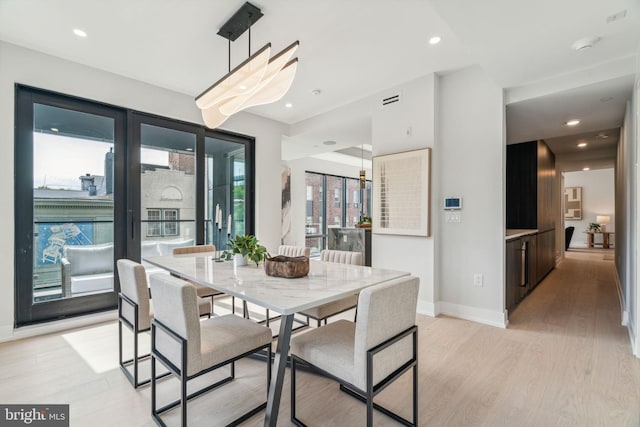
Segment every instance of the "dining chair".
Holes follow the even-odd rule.
[[[118,296],[118,325],[119,347],[119,364],[125,375],[135,388],[149,383],[150,379],[139,381],[139,361],[149,358],[151,354],[139,355],[139,334],[150,331],[150,323],[153,316],[146,271],[143,265],[127,259],[121,259],[116,262],[121,291]],[[133,332],[133,355],[131,359],[123,360],[123,324]],[[211,304],[209,300],[198,299],[198,308],[200,316],[209,316],[211,311]],[[133,373],[128,369],[132,364]]]
[[[314,318],[317,322],[317,326],[320,327],[323,321],[326,326],[328,318],[354,308],[357,306],[358,296],[359,295],[355,294],[339,300],[305,310],[300,313],[308,318]],[[362,265],[363,256],[361,252],[344,251],[336,250],[323,250],[321,253],[321,261],[345,264]]]
[[[366,403],[366,426],[371,427],[373,423],[373,408],[407,426],[416,426],[418,422],[418,401],[417,328],[415,321],[419,282],[419,278],[408,276],[366,288],[361,291],[358,300],[358,316],[356,322],[341,320],[296,336],[291,339],[291,421],[298,426],[305,426],[296,416],[296,371],[300,363],[312,371],[340,382],[340,390]],[[412,422],[372,401],[375,396],[409,369],[413,370]]]
[[[152,339],[151,391],[152,401],[152,416],[159,425],[165,425],[160,415],[176,407],[181,406],[181,426],[187,426],[187,406],[189,400],[233,380],[235,376],[235,361],[262,350],[267,350],[268,356],[266,366],[267,396],[271,377],[271,348],[272,334],[269,328],[232,314],[215,317],[199,322],[197,312],[197,296],[195,287],[191,283],[175,277],[162,274],[155,274],[150,277],[151,289],[154,296],[155,316],[151,323]],[[166,367],[180,382],[180,398],[159,408],[157,404],[156,363],[158,361]],[[226,365],[230,366],[229,376],[188,394],[186,385],[189,381]],[[254,415],[266,407],[266,401],[245,413],[228,425],[236,425]]]
[[[186,246],[173,248],[173,255],[191,254],[209,252],[215,252],[217,248],[213,245],[198,245],[196,246]],[[212,316],[214,313],[214,298],[217,296],[225,295],[224,293],[215,289],[202,285],[196,283],[192,283],[195,287],[198,296],[202,298],[211,298]],[[235,297],[232,296],[232,313],[235,313]]]
[[[278,254],[286,256],[293,257],[303,256],[310,257],[310,248],[308,247],[297,246],[287,245],[280,245],[278,250]]]

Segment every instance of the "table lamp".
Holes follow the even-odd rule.
[[[606,223],[607,225],[610,221],[610,216],[608,215],[597,215],[596,218],[596,223],[598,223],[601,227],[601,231],[604,232],[606,231]]]

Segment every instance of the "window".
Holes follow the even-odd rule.
[[[148,220],[149,222],[147,226],[147,237],[158,237],[162,236],[162,226],[161,222],[162,218],[160,209],[148,209],[147,214]]]
[[[178,210],[174,209],[164,209],[163,212],[163,231],[165,236],[177,236],[179,233]]]
[[[350,178],[307,172],[306,177],[306,246],[312,248],[312,256],[326,247],[326,230],[328,226],[335,227],[352,227],[357,223],[361,215],[370,216],[371,182],[367,181],[365,190],[361,190],[359,179]],[[329,194],[328,201],[324,199],[323,194]]]
[[[147,237],[154,237],[175,236],[179,236],[179,209],[147,209]]]
[[[15,198],[16,219],[15,224],[15,252],[22,255],[16,258],[16,326],[117,308],[118,277],[113,268],[116,259],[127,258],[139,261],[157,251],[156,241],[164,239],[184,241],[184,245],[209,243],[216,237],[215,246],[226,247],[227,232],[212,232],[212,209],[219,205],[224,211],[222,229],[241,234],[254,234],[254,138],[207,129],[202,126],[17,85],[16,89]],[[76,261],[90,252],[97,255],[94,261],[101,265],[88,280],[74,280]],[[94,246],[82,250],[79,246]]]

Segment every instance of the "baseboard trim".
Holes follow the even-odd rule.
[[[628,309],[626,309],[624,299],[622,295],[622,287],[618,272],[614,265],[613,269],[614,273],[614,277],[617,293],[619,298],[619,302],[621,311],[621,325],[627,328],[630,342],[632,348],[632,352],[636,357],[640,358],[640,349],[638,346],[637,333],[634,322],[630,317],[630,313]]]
[[[474,307],[441,301],[437,303],[436,307],[437,311],[437,315],[441,314],[459,318],[476,322],[500,328],[506,328],[508,324],[507,313],[506,311],[500,312]]]
[[[11,335],[0,337],[0,342],[4,342],[18,340],[72,329],[117,320],[117,309],[104,312],[76,317],[38,324],[21,327],[17,329],[13,329]]]
[[[640,349],[638,345],[637,335],[636,332],[634,322],[628,322],[628,327],[627,325],[628,332],[633,354],[638,358],[640,359]]]
[[[620,306],[621,314],[621,325],[629,328],[629,312],[626,308],[624,299],[622,295],[622,287],[620,279],[618,273],[617,269],[614,264],[613,268],[615,284]]]
[[[418,300],[417,308],[417,312],[418,314],[427,315],[432,317],[436,317],[435,310],[435,304],[431,302],[422,300]]]

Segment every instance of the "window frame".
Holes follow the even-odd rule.
[[[308,240],[322,239],[322,245],[323,249],[327,249],[327,237],[328,233],[327,212],[329,203],[333,203],[336,208],[340,208],[341,216],[340,224],[337,226],[343,228],[347,226],[347,210],[349,206],[349,191],[347,187],[347,181],[352,180],[360,181],[358,178],[349,177],[305,170],[305,184],[308,173],[322,177],[319,193],[321,196],[322,204],[319,215],[320,230],[316,233],[305,233],[305,245]],[[370,196],[366,205],[364,202],[365,195],[356,190],[353,190],[353,196],[357,193],[357,201],[351,204],[353,208],[362,208],[364,216],[370,216]],[[340,179],[340,188],[335,188],[331,195],[331,200],[329,201],[321,195],[327,195],[327,177],[337,178]],[[364,192],[368,191],[372,193],[372,180],[366,180]],[[306,198],[305,203],[313,202],[313,196],[309,201],[309,189],[314,187],[306,185]],[[309,217],[307,215],[307,208],[305,205],[305,226]],[[335,219],[331,226],[335,228]],[[337,194],[341,199],[336,198]],[[314,216],[311,216],[312,221]]]
[[[191,123],[108,104],[98,101],[59,93],[16,83],[14,87],[15,104],[14,163],[16,169],[14,210],[15,214],[14,231],[14,251],[16,258],[14,279],[15,303],[14,320],[16,327],[116,308],[120,287],[118,275],[114,274],[114,287],[112,292],[34,303],[33,272],[34,247],[33,242],[34,215],[33,172],[33,160],[34,104],[41,104],[115,118],[115,152],[114,167],[119,173],[114,174],[114,273],[116,259],[127,258],[140,262],[142,239],[141,226],[143,217],[139,200],[141,167],[140,163],[141,125],[146,124],[191,132],[196,135],[196,203],[195,236],[196,244],[203,244],[205,238],[204,209],[206,185],[204,176],[205,152],[204,142],[206,137],[242,144],[245,151],[245,234],[255,234],[255,137],[227,131],[211,130],[200,124]],[[179,211],[175,222],[178,233],[181,228]]]

